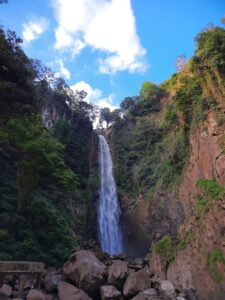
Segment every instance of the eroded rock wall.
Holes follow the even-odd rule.
[[[221,184],[225,184],[225,156],[222,152],[220,142],[225,131],[224,125],[219,127],[214,114],[210,113],[206,122],[192,132],[190,141],[191,147],[191,154],[187,166],[184,171],[181,184],[179,188],[179,201],[183,207],[184,217],[183,223],[180,227],[178,236],[188,244],[183,249],[176,251],[174,260],[169,264],[167,272],[167,278],[176,284],[177,288],[189,289],[192,288],[196,290],[199,299],[206,300],[210,299],[217,300],[223,299],[225,292],[225,268],[224,264],[225,250],[225,199],[218,199],[211,203],[208,208],[208,212],[202,214],[200,218],[195,218],[196,204],[196,196],[198,192],[196,185],[197,179],[213,179]],[[164,267],[161,262],[160,256],[153,251],[151,262],[151,267],[154,272],[158,273],[161,277],[165,277]]]

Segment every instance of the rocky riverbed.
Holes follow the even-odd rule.
[[[5,276],[4,283],[0,289],[0,300],[10,300],[8,299],[20,300],[24,299],[31,300],[88,300],[92,299],[111,300],[121,300],[125,299],[142,300],[195,300],[196,298],[193,290],[175,290],[174,286],[169,280],[161,280],[157,275],[152,273],[148,263],[148,259],[139,259],[131,260],[122,255],[111,257],[100,252],[96,253],[90,250],[77,250],[64,265],[62,269],[48,269],[43,272],[38,288],[38,282],[33,278],[27,278],[21,295],[19,295],[19,289],[21,278],[15,278],[12,276]]]

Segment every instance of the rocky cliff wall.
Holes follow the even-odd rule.
[[[205,300],[210,299],[219,300],[223,299],[225,292],[225,259],[225,200],[223,197],[216,200],[209,204],[207,211],[196,217],[197,201],[197,195],[199,190],[196,186],[197,179],[210,179],[215,180],[221,184],[225,183],[225,156],[221,148],[221,141],[224,135],[224,125],[219,127],[214,114],[210,113],[206,122],[192,132],[190,140],[191,148],[191,154],[187,166],[184,171],[178,193],[180,202],[183,208],[184,214],[184,218],[182,226],[180,226],[178,236],[180,240],[185,241],[183,249],[175,251],[174,258],[169,264],[167,272],[167,278],[176,284],[180,288],[195,289],[199,298]],[[153,251],[151,262],[151,269],[165,278],[164,268],[159,254]]]

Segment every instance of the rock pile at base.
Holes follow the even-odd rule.
[[[100,259],[96,257],[95,253],[89,250],[77,250],[64,265],[63,270],[57,270],[51,269],[44,272],[40,284],[40,288],[36,288],[36,283],[31,280],[27,280],[21,295],[20,283],[18,279],[15,281],[12,277],[4,280],[4,284],[0,288],[0,300],[8,300],[10,299],[19,300],[92,300],[151,300],[196,300],[194,296],[190,298],[188,291],[176,291],[172,283],[167,280],[161,280],[152,273],[148,265],[139,259],[133,260],[129,260],[123,255],[111,258],[107,255],[99,255]]]

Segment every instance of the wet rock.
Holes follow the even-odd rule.
[[[46,291],[49,292],[50,292],[57,288],[59,282],[62,281],[62,277],[61,274],[56,271],[48,271],[44,279],[44,286]]]
[[[175,289],[173,285],[170,281],[166,280],[163,280],[159,282],[159,288],[158,286],[160,296],[161,296],[167,300],[175,300],[176,298],[176,294]]]
[[[119,300],[121,297],[121,293],[115,286],[111,285],[107,286],[102,286],[100,290],[101,298],[101,300]]]
[[[149,271],[148,269],[143,269],[141,270],[136,272],[129,275],[124,285],[123,294],[127,297],[132,297],[138,294],[138,293],[151,288],[151,282],[150,278]]]
[[[31,289],[27,295],[27,300],[46,300],[46,296],[42,291],[35,289]]]
[[[112,265],[109,267],[108,274],[108,283],[115,286],[119,289],[121,290],[128,275],[128,264],[126,261],[116,260],[118,261],[114,261]]]
[[[122,253],[120,254],[114,255],[113,258],[115,260],[119,260],[123,261],[128,259],[126,255]]]
[[[0,289],[0,299],[6,299],[12,295],[12,290],[11,286],[7,284],[3,284],[1,288]]]
[[[94,297],[99,294],[100,290],[100,286],[104,284],[106,279],[107,272],[106,268],[104,264],[100,262],[93,252],[85,250],[81,250],[72,255],[69,261],[65,263],[64,268],[64,273],[65,277],[75,283],[78,288],[82,289],[86,292],[91,296]]]
[[[64,282],[60,282],[58,285],[58,294],[59,300],[91,300],[91,298],[83,291],[68,283]]]
[[[141,258],[136,258],[134,261],[135,265],[139,268],[142,268],[143,266],[143,259]]]
[[[158,294],[156,290],[154,289],[150,289],[146,290],[137,294],[134,298],[131,299],[133,300],[160,300],[160,297],[159,299]]]

